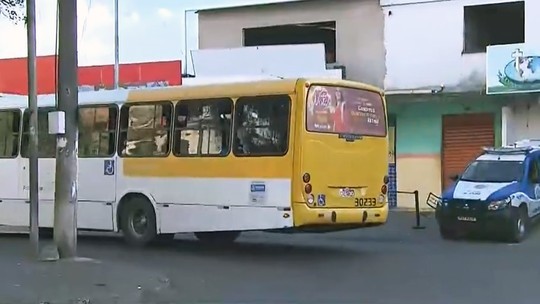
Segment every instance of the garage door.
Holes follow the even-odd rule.
[[[475,159],[482,151],[483,147],[494,145],[494,115],[490,113],[483,113],[479,114],[449,115],[443,116],[442,165],[442,177],[443,187],[446,188],[451,183],[450,176],[461,173],[464,170],[468,163]]]

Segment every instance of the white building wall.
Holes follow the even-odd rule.
[[[485,72],[486,60],[485,53],[475,54],[462,54],[463,46],[463,34],[464,6],[496,3],[511,2],[516,0],[385,0],[379,0],[385,15],[385,28],[386,66],[385,89],[392,90],[434,88],[444,84],[447,91],[479,91],[485,87]],[[538,32],[540,21],[536,16],[540,10],[540,0],[525,0],[526,4],[525,38],[527,43],[540,43],[540,36]]]
[[[382,88],[385,73],[383,35],[384,20],[383,13],[378,0],[312,0],[288,3],[199,11],[199,49],[234,48],[243,47],[243,29],[248,28],[303,23],[330,21],[336,21],[336,49],[337,63],[346,67],[347,79],[365,82]]]
[[[522,102],[518,101],[514,102],[503,108],[503,120],[502,122],[503,136],[506,131],[506,145],[522,139],[540,139],[540,97],[535,97],[536,100],[524,101]],[[503,137],[503,144],[505,143]]]

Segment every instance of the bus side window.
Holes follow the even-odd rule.
[[[100,105],[98,106],[84,106],[79,109],[79,156],[84,157],[110,157],[114,155],[115,151],[115,146],[116,124],[118,113],[118,109],[113,105]]]
[[[190,156],[225,156],[229,154],[230,148],[230,138],[233,103],[230,98],[224,99],[192,100],[177,102],[176,109],[176,114],[174,142],[174,154],[181,157]]]
[[[170,151],[169,147],[171,128],[171,119],[173,106],[171,102],[158,102],[160,103],[123,105],[120,113],[119,154],[124,157],[164,157],[168,155]]]
[[[56,135],[48,133],[48,113],[56,110],[53,108],[40,108],[38,111],[38,154],[39,158],[56,158]],[[26,158],[28,158],[29,134],[29,124],[30,112],[26,109],[23,116],[23,129],[21,149],[21,155]]]
[[[235,117],[235,133],[234,154],[238,156],[281,156],[286,154],[288,150],[290,107],[291,101],[288,95],[277,95],[275,96],[243,97],[239,98],[236,104]]]
[[[20,110],[4,110],[0,112],[0,158],[12,158],[17,156],[19,151],[19,142],[20,124],[21,114]]]

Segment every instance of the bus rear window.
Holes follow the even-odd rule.
[[[386,120],[383,102],[381,95],[375,92],[365,90],[332,86],[324,86],[312,85],[309,90],[307,97],[306,122],[307,131],[322,133],[348,134],[364,136],[377,136],[381,137],[386,136]]]

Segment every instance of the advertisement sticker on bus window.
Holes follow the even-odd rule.
[[[311,132],[341,134],[346,134],[354,136],[358,139],[362,136],[386,136],[386,120],[383,101],[382,97],[379,93],[365,90],[332,86],[320,86],[314,85],[310,87],[307,97],[307,103],[306,116],[307,130]]]
[[[266,201],[266,186],[264,182],[252,182],[250,186],[250,202],[253,203],[265,203]]]

